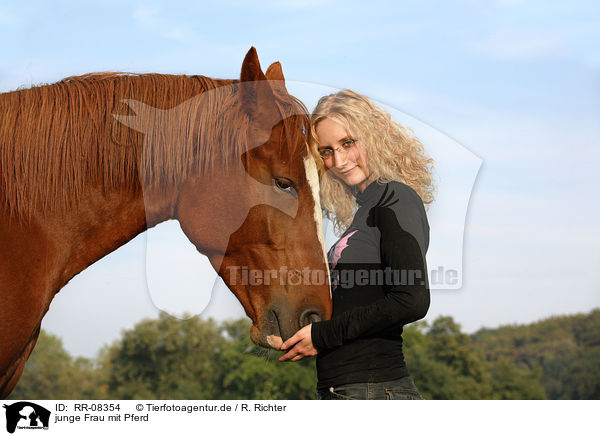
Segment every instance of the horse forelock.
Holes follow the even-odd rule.
[[[36,207],[44,210],[65,209],[78,202],[85,187],[91,183],[105,191],[113,189],[139,189],[143,184],[176,181],[192,170],[207,170],[217,165],[228,166],[246,151],[246,133],[249,122],[248,116],[235,109],[238,81],[213,79],[202,76],[180,76],[157,74],[91,73],[81,76],[73,76],[56,83],[0,94],[0,113],[4,114],[0,128],[0,202],[11,211],[21,215]],[[285,143],[293,149],[305,143],[308,130],[308,112],[300,101],[291,96],[274,92],[276,105],[284,125]],[[114,115],[136,118],[142,129],[131,128],[114,119]],[[201,97],[202,110],[177,111],[187,103]],[[153,110],[137,112],[125,100],[139,102]],[[178,138],[176,147],[168,139]],[[147,148],[148,138],[152,138],[152,147]]]
[[[308,142],[309,122],[310,117],[308,111],[302,102],[298,99],[288,94],[283,100],[277,100],[276,103],[282,122],[283,127],[282,132],[283,137],[279,139],[282,147],[280,151],[280,156],[286,160],[293,156],[303,158],[305,153]],[[294,160],[290,159],[290,165],[292,161],[301,166],[301,160]],[[287,146],[287,150],[283,148]]]

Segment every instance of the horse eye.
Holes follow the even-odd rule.
[[[289,193],[295,196],[296,196],[296,191],[291,180],[277,177],[273,179],[276,187],[282,191]]]

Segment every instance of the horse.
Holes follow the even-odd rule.
[[[304,104],[288,93],[280,63],[275,61],[263,74],[255,47],[251,47],[243,60],[240,79],[215,79],[197,75],[142,74],[107,72],[68,77],[60,81],[0,94],[0,350],[0,398],[6,398],[16,384],[39,335],[41,322],[53,298],[72,277],[149,228],[170,219],[178,220],[185,235],[208,260],[242,305],[252,324],[249,335],[255,344],[274,349],[304,325],[331,317],[330,281],[324,245],[317,169],[308,147],[309,117]]]

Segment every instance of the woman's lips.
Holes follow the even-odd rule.
[[[347,175],[351,172],[356,168],[356,167],[357,166],[353,167],[350,169],[346,171],[342,171],[341,174],[346,175]]]

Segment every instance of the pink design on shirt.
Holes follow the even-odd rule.
[[[353,234],[357,232],[357,230],[355,230],[344,237],[336,244],[332,253],[332,267],[330,268],[334,269],[338,262],[341,256],[342,252],[348,245],[347,241]]]

